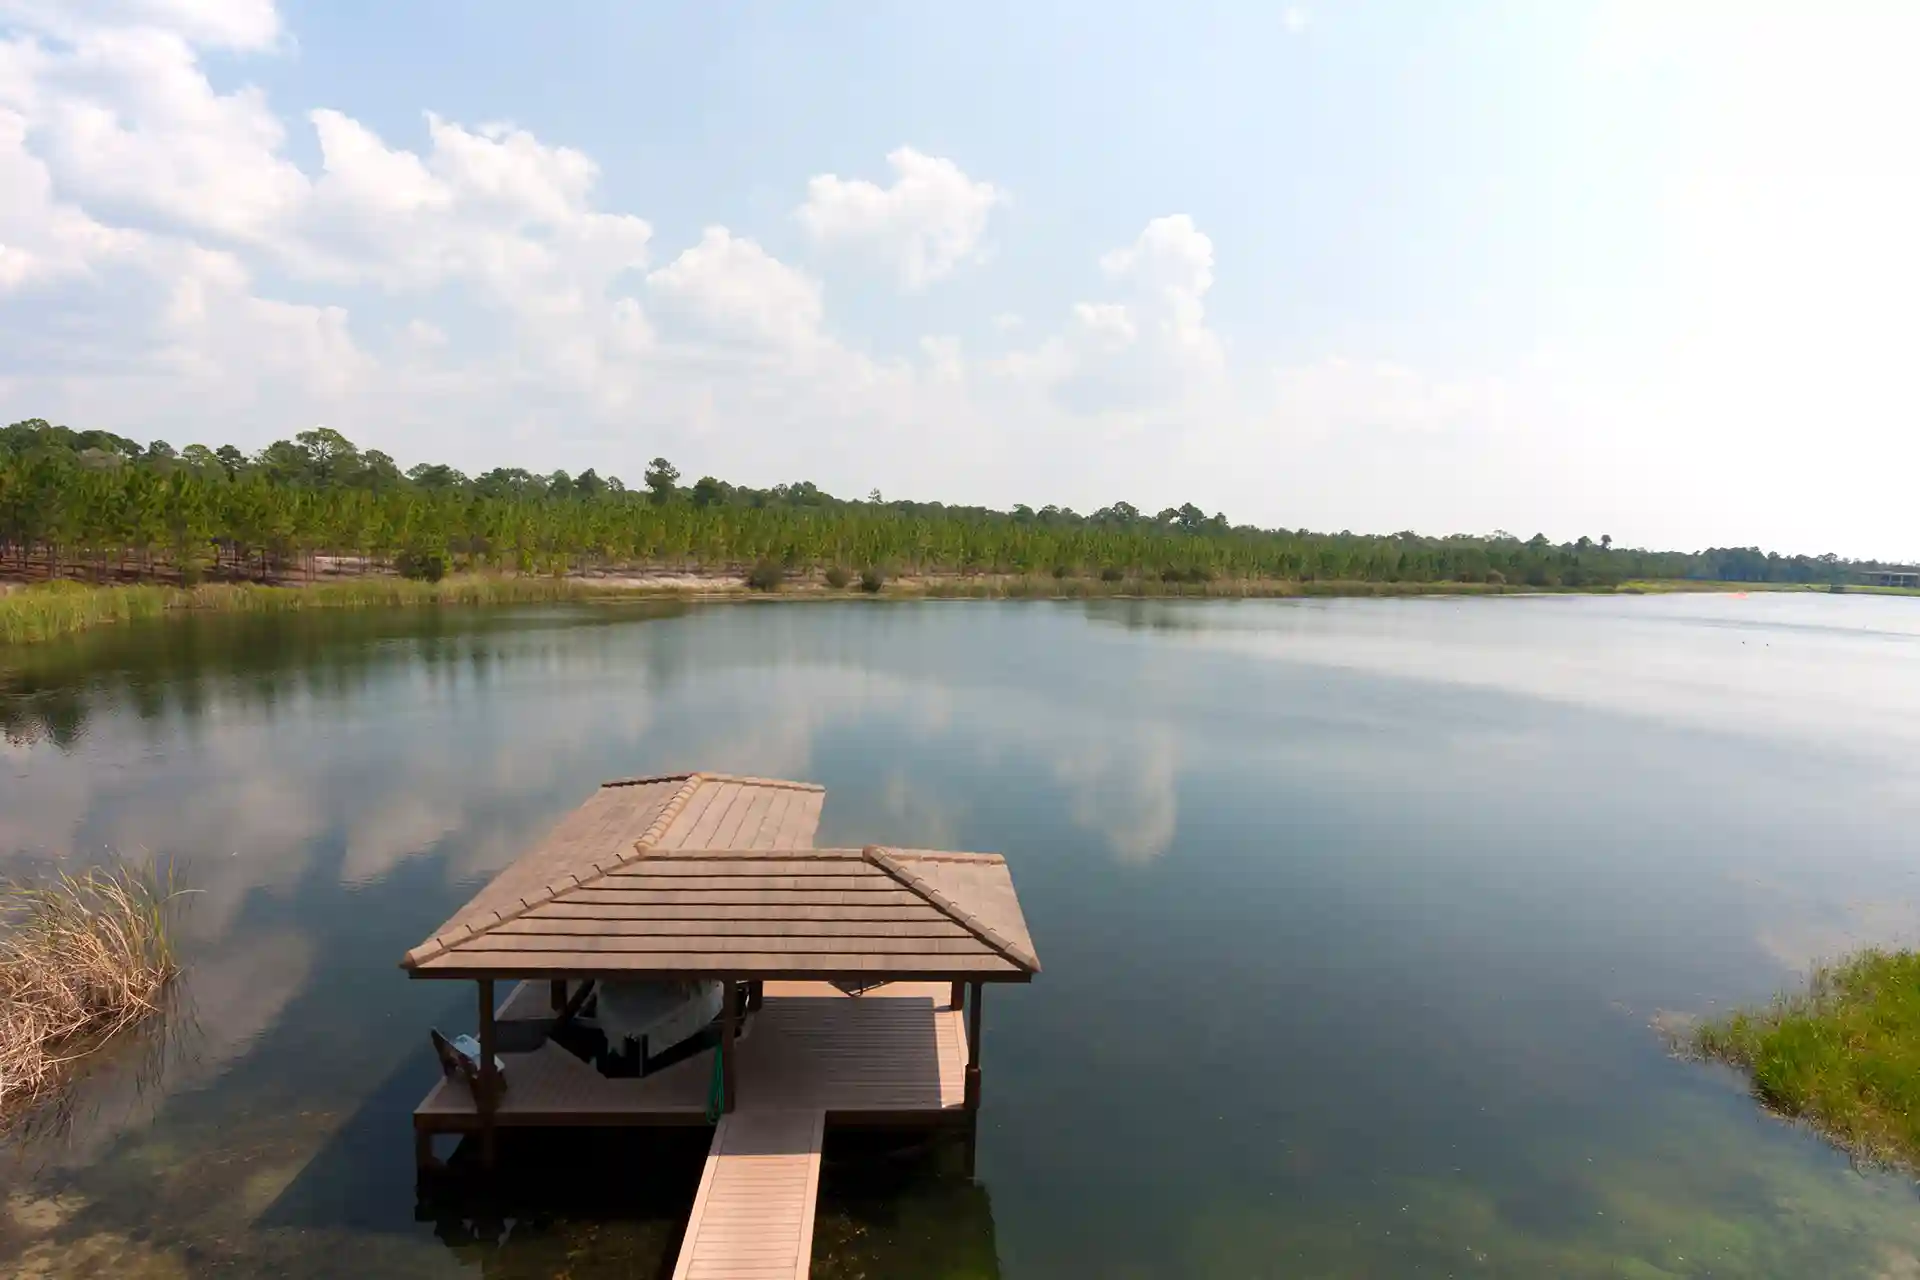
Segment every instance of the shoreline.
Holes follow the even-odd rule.
[[[328,576],[315,582],[211,583],[188,586],[154,583],[0,582],[0,648],[47,642],[103,626],[187,612],[281,612],[301,609],[500,605],[564,601],[677,600],[700,603],[760,599],[816,600],[827,599],[1261,599],[1607,595],[1820,590],[1797,584],[1708,583],[1689,580],[1632,581],[1610,586],[1568,588],[1461,582],[1240,579],[1205,582],[1166,582],[1146,577],[1120,580],[1042,575],[910,575],[888,580],[878,592],[862,591],[857,584],[836,588],[817,575],[794,578],[774,590],[755,590],[737,573],[639,571],[558,577],[472,573],[428,583],[386,574]]]

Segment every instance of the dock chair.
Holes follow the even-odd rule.
[[[430,1037],[444,1076],[449,1079],[462,1078],[478,1098],[480,1063],[477,1045],[470,1051],[450,1040],[436,1029],[430,1029]],[[496,1077],[502,1090],[506,1089],[507,1081],[502,1060],[496,1055],[494,1061]]]

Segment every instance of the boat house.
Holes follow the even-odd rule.
[[[981,1098],[981,1003],[987,983],[1025,983],[1041,970],[1004,858],[993,854],[886,848],[813,848],[825,791],[807,783],[697,773],[608,782],[402,960],[412,979],[473,981],[477,989],[478,1042],[465,1054],[442,1052],[444,1075],[413,1113],[417,1159],[433,1168],[435,1134],[475,1134],[482,1167],[492,1167],[501,1128],[715,1124],[715,1133],[676,1275],[739,1267],[726,1274],[805,1276],[822,1135],[830,1125],[957,1126],[972,1145]],[[688,1002],[701,1033],[656,1056],[643,1036],[597,1062],[583,1056],[574,1033],[637,992],[712,992],[717,1017]]]
[[[1913,589],[1920,588],[1920,569],[1908,567],[1888,567],[1884,568],[1860,569],[1855,571],[1856,580],[1865,585]]]

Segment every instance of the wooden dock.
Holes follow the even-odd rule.
[[[804,1280],[809,1271],[825,1118],[823,1110],[743,1109],[722,1118],[716,1130],[673,1275],[674,1280]]]
[[[495,1167],[500,1129],[717,1124],[675,1274],[676,1280],[797,1280],[808,1275],[823,1133],[828,1124],[960,1128],[970,1177],[980,1098],[981,1003],[987,984],[1028,982],[1041,969],[1005,861],[999,854],[881,847],[814,849],[825,792],[814,784],[701,773],[610,781],[402,959],[412,978],[475,982],[478,1052],[464,1056],[436,1031],[443,1076],[413,1114],[416,1160],[423,1171],[444,1168],[434,1149],[435,1134],[477,1134],[481,1170]],[[718,981],[722,994],[716,1044],[638,1076],[608,1076],[564,1047],[559,1032],[588,1011],[596,983]],[[496,1002],[496,983],[512,984]]]

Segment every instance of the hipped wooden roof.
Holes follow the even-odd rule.
[[[1040,968],[1004,859],[997,855],[879,848],[815,850],[809,846],[825,793],[804,784],[697,774],[608,785],[404,959],[403,965],[420,977],[549,977],[632,974],[729,974],[742,978],[841,975],[1026,980]]]

